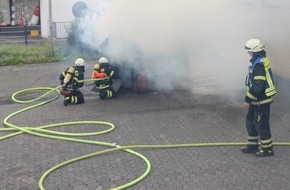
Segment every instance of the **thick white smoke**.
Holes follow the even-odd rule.
[[[248,0],[184,0],[180,1],[172,0],[100,0],[101,9],[96,7],[96,16],[84,19],[83,23],[87,29],[82,39],[89,45],[98,49],[103,40],[109,37],[109,43],[104,53],[114,61],[121,64],[130,64],[134,68],[140,68],[154,84],[157,89],[172,89],[180,87],[189,89],[195,92],[214,93],[234,97],[241,95],[241,90],[245,90],[244,81],[247,71],[249,56],[243,49],[245,42],[251,38],[260,38],[266,46],[266,51],[272,53],[278,45],[276,42],[287,36],[289,32],[283,31],[283,25],[278,22],[288,9],[285,1],[257,1],[253,2]],[[274,60],[279,56],[273,54]]]

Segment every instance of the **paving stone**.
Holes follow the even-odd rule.
[[[108,142],[120,145],[151,144],[181,144],[219,142],[243,142],[247,139],[244,125],[245,111],[242,107],[229,101],[224,97],[218,97],[214,95],[193,94],[186,91],[175,91],[148,93],[141,94],[129,93],[122,95],[115,99],[103,101],[99,99],[90,90],[93,86],[86,84],[83,88],[86,100],[85,104],[63,107],[61,98],[43,106],[22,113],[12,118],[10,122],[16,125],[34,127],[67,121],[90,120],[100,120],[115,123],[116,129],[110,133],[98,136],[86,137],[77,137],[82,139]],[[239,147],[235,146],[217,147],[194,147],[167,149],[135,149],[150,161],[152,168],[148,176],[137,184],[127,189],[134,190],[199,190],[240,190],[249,189],[282,190],[290,189],[289,177],[290,171],[290,147],[274,146],[275,156],[267,158],[256,158],[255,155],[242,154]],[[55,165],[70,159],[106,149],[107,147],[33,136],[28,134],[22,134],[0,141],[0,190],[37,190],[40,177],[49,169]],[[94,157],[67,165],[51,173],[45,180],[43,185],[48,190],[103,190],[119,186],[128,183],[142,175],[146,169],[144,161],[135,156],[122,151],[112,153]],[[30,105],[12,103],[11,96],[14,92],[27,88],[39,86],[58,86],[58,73],[70,66],[69,63],[52,63],[46,64],[4,67],[0,71],[0,76],[10,82],[0,84],[1,93],[0,98],[1,111],[0,116],[2,121],[10,114]],[[272,108],[271,123],[274,142],[283,141],[289,141],[290,132],[288,128],[290,121],[290,111],[284,97],[283,104],[278,94]],[[107,128],[104,126],[97,126],[86,124],[81,125],[52,128],[52,130],[70,132],[90,132]],[[8,134],[11,132],[0,132],[0,136]],[[93,67],[93,62],[88,62],[88,67]],[[21,81],[11,76],[20,76]],[[90,73],[86,73],[86,77],[90,78]],[[30,72],[34,75],[26,75]]]

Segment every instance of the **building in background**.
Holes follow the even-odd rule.
[[[0,3],[0,22],[1,26],[8,26],[27,25],[40,25],[40,0],[1,0]]]
[[[60,38],[66,38],[68,35],[68,31],[70,27],[72,22],[76,19],[73,12],[73,8],[79,9],[78,4],[84,5],[82,4],[88,5],[88,7],[97,7],[99,0],[87,0],[83,1],[79,0],[66,0],[62,1],[58,0],[0,0],[0,35],[5,36],[14,36],[7,33],[12,32],[24,30],[24,26],[28,26],[28,28],[33,28],[31,34],[30,30],[28,35],[33,34],[40,37],[48,38],[50,34],[50,30],[49,24],[52,19],[53,37]],[[51,13],[49,12],[51,7]]]
[[[40,6],[40,0],[0,0],[0,34],[1,40],[8,41],[25,37],[26,41],[28,36],[40,38],[41,36],[41,29]]]
[[[51,5],[51,17],[53,25],[52,27],[53,29],[53,36],[57,38],[66,38],[68,35],[68,31],[71,25],[71,23],[75,21],[76,17],[74,14],[76,10],[77,11],[86,8],[92,9],[97,9],[99,4],[101,0],[62,0],[64,1],[58,0],[40,0],[41,16],[40,14],[41,22],[41,29],[42,37],[46,37],[45,38],[49,37],[49,23],[50,17],[49,8]]]

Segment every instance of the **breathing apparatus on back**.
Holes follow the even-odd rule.
[[[69,84],[67,83],[71,83],[72,85],[73,81],[73,80],[75,76],[76,75],[78,74],[77,70],[74,68],[77,67],[84,67],[85,66],[85,62],[84,59],[80,58],[76,59],[75,63],[75,67],[74,67],[70,67],[65,73],[64,79],[63,82],[63,86],[65,87]]]

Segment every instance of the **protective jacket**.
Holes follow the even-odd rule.
[[[115,71],[113,67],[106,63],[102,63],[100,64],[96,64],[93,71],[92,76],[93,79],[100,79],[95,81],[94,82],[98,91],[99,89],[99,97],[102,99],[110,99],[116,97],[117,93],[116,92],[112,87],[113,83],[112,79],[115,77]]]
[[[60,74],[59,78],[61,85],[62,83],[63,88],[60,93],[64,96],[65,99],[64,102],[65,107],[68,103],[76,104],[80,104],[84,103],[84,97],[82,93],[79,89],[80,88],[84,85],[84,82],[80,80],[84,80],[84,75],[85,69],[84,71],[84,66],[75,66],[67,69],[63,72]]]
[[[101,79],[102,77],[102,80],[99,80],[95,81],[95,82],[97,89],[105,89],[109,87],[113,84],[112,80],[115,76],[115,72],[114,68],[110,66],[110,65],[106,63],[101,63],[103,64],[99,64],[99,68],[98,69],[94,69],[92,76],[92,78],[97,78]]]
[[[60,74],[59,78],[60,82],[63,86],[64,89],[71,90],[77,90],[83,86],[84,84],[84,82],[80,82],[78,81],[84,80],[84,67],[82,66],[75,66],[67,69],[63,72]]]
[[[247,77],[246,83],[247,89],[247,93],[245,98],[245,102],[250,103],[254,105],[259,105],[264,104],[271,103],[273,102],[272,95],[273,97],[276,93],[276,89],[275,87],[272,73],[269,59],[266,57],[265,53],[261,53],[263,54],[258,54],[251,58],[250,61],[252,64],[249,68],[249,73]]]

